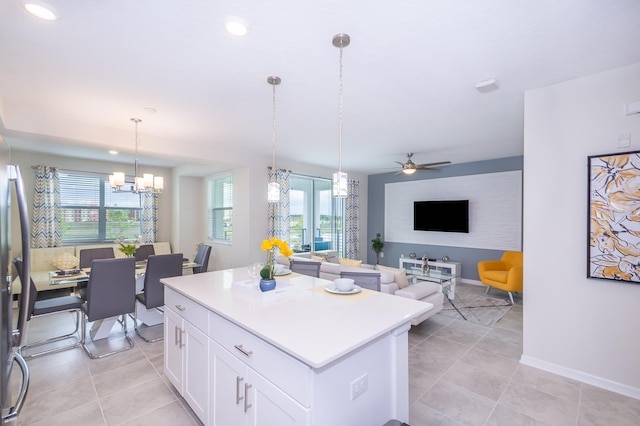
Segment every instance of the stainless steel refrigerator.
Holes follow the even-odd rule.
[[[21,236],[22,256],[24,264],[23,274],[20,278],[24,289],[19,300],[20,305],[24,307],[28,306],[30,274],[29,225],[26,200],[20,171],[18,166],[8,164],[9,153],[8,146],[0,135],[0,415],[0,425],[14,423],[26,398],[29,381],[29,374],[26,362],[15,349],[20,346],[26,325],[26,309],[21,309],[14,329],[13,312],[13,296],[11,292],[11,273],[13,269],[11,263],[11,233],[19,232]],[[20,222],[20,230],[11,230],[11,191],[15,191]],[[10,386],[11,374],[22,374],[20,389],[11,390]]]

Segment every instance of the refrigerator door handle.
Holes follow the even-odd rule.
[[[9,165],[8,168],[9,179],[15,183],[17,202],[19,214],[22,246],[23,273],[20,278],[23,290],[20,299],[19,315],[17,323],[17,328],[13,333],[13,342],[16,347],[20,346],[22,342],[23,332],[26,327],[28,306],[30,302],[29,299],[30,295],[29,286],[31,281],[30,266],[30,247],[29,240],[30,236],[27,203],[22,179],[19,166],[15,165]]]
[[[14,351],[13,355],[13,359],[19,366],[22,372],[22,382],[19,394],[18,394],[15,405],[11,407],[6,415],[2,417],[2,424],[8,423],[16,420],[18,415],[20,412],[27,394],[30,379],[29,375],[29,371],[26,362],[22,356]]]

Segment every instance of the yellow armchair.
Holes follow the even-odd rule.
[[[491,287],[494,287],[504,291],[508,292],[511,303],[514,304],[512,292],[523,292],[523,252],[505,251],[501,260],[486,260],[478,262],[478,273],[481,281],[484,285],[488,286],[486,291],[487,295]]]

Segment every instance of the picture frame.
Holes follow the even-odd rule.
[[[588,230],[587,253],[587,278],[611,280],[640,284],[640,150],[627,152],[588,156]]]

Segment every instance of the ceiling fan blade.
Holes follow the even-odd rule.
[[[396,163],[403,167],[405,166],[405,163],[399,162],[400,161],[395,161],[395,163]]]
[[[448,161],[441,161],[443,162],[439,162],[420,164],[416,165],[416,168],[419,169],[426,169],[435,166],[449,164],[452,162]]]

